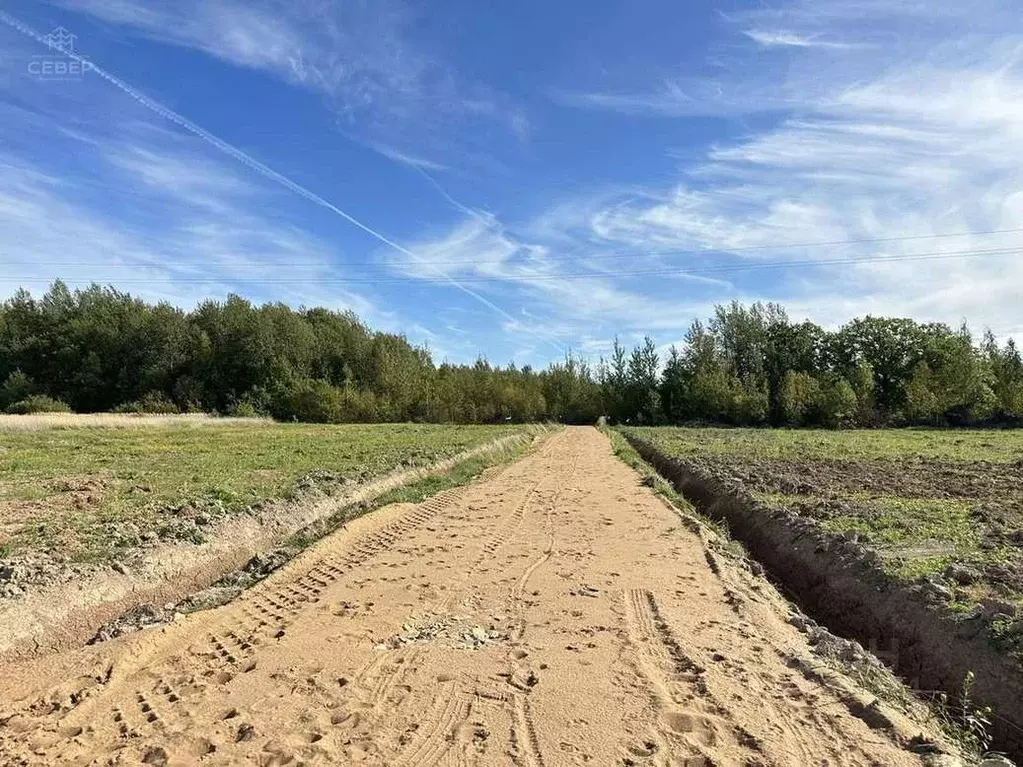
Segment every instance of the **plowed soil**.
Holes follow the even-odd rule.
[[[0,764],[212,764],[523,765],[919,765],[888,729],[873,729],[848,706],[849,695],[798,670],[810,653],[805,637],[787,623],[787,608],[770,586],[716,553],[614,456],[605,437],[592,428],[563,431],[525,458],[469,487],[444,493],[420,505],[393,505],[349,524],[225,607],[110,642],[0,669]]]

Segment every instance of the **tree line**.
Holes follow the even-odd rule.
[[[595,421],[599,413],[592,373],[586,365],[570,357],[539,372],[527,367],[495,367],[482,358],[471,365],[434,364],[428,350],[414,345],[401,335],[372,331],[353,313],[317,308],[293,309],[279,302],[257,306],[233,294],[223,302],[205,301],[188,313],[167,303],[151,304],[113,288],[97,286],[72,291],[59,280],[39,299],[22,289],[0,306],[0,411],[21,412],[42,410],[170,412],[201,411],[238,415],[269,415],[280,420],[341,423],[403,421],[480,423],[551,420],[575,422]]]
[[[435,364],[427,348],[415,346],[402,335],[372,331],[353,313],[272,303],[257,306],[238,296],[203,303],[187,312],[166,303],[152,304],[107,286],[72,291],[59,280],[39,299],[22,290],[0,305],[0,407],[13,413],[66,408],[82,412],[111,411],[165,412],[204,411],[314,422],[412,421],[478,423],[549,420],[586,424],[604,416],[614,422],[657,424],[701,421],[743,425],[841,426],[921,423],[958,425],[1023,421],[1023,363],[1012,339],[1002,345],[988,332],[976,344],[967,328],[867,316],[831,332],[809,322],[793,323],[778,304],[722,305],[708,321],[694,321],[681,344],[660,355],[651,338],[629,351],[615,339],[610,356],[591,365],[570,355],[546,368],[495,366],[483,358],[470,365]]]
[[[770,303],[732,304],[716,306],[713,318],[694,321],[681,345],[669,348],[658,376],[658,356],[650,339],[627,355],[616,341],[610,363],[602,365],[600,377],[614,394],[608,406],[615,419],[647,423],[705,421],[742,425],[813,426],[952,425],[1014,424],[1023,421],[1023,361],[1012,338],[1001,345],[988,330],[976,344],[965,323],[956,330],[943,323],[920,323],[907,318],[859,317],[832,332],[808,321],[793,323],[780,305]]]

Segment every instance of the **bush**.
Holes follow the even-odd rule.
[[[234,417],[251,418],[263,417],[274,411],[274,404],[275,398],[281,398],[294,384],[290,382],[279,382],[274,385],[275,395],[265,387],[255,386],[244,393],[232,404],[227,409],[227,414]]]
[[[300,379],[279,388],[269,409],[272,416],[277,420],[319,423],[367,423],[379,420],[380,404],[372,392],[355,389],[351,387],[339,388],[319,379]]]
[[[39,413],[68,413],[72,410],[65,402],[45,395],[31,395],[7,407],[5,412],[9,414],[25,415]]]
[[[350,387],[341,390],[342,398],[341,422],[352,423],[369,423],[381,420],[378,416],[382,409],[375,394],[368,390],[357,390]]]
[[[153,391],[147,393],[137,401],[125,403],[115,408],[114,412],[121,413],[164,414],[179,414],[181,409],[163,392]]]
[[[769,410],[769,397],[766,389],[755,387],[746,387],[736,381],[732,396],[731,418],[734,423],[741,425],[757,425],[763,423],[767,418]]]
[[[13,403],[19,402],[26,399],[32,394],[34,387],[32,380],[19,369],[10,374],[2,386],[0,386],[0,406],[5,408]]]
[[[906,388],[906,397],[905,416],[912,422],[937,424],[940,408],[939,398],[935,392],[935,382],[933,374],[926,362],[921,361],[914,368],[912,376]]]
[[[318,423],[336,423],[342,421],[343,401],[341,390],[321,380],[302,379],[280,387],[274,399],[272,413],[276,419],[284,421],[296,421]]]
[[[230,411],[230,415],[240,418],[257,418],[261,415],[254,405],[249,401],[243,399],[243,400],[237,403]]]
[[[714,366],[696,372],[689,384],[684,401],[684,416],[691,418],[705,418],[717,420],[727,417],[732,405],[732,384],[727,374],[720,367]]]
[[[817,417],[821,424],[829,428],[834,428],[851,423],[856,418],[858,403],[857,397],[853,388],[846,379],[840,377],[825,381],[820,387],[816,404]]]

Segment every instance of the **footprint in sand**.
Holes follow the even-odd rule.
[[[629,745],[627,750],[632,756],[641,757],[650,757],[659,751],[659,745],[654,741],[649,740],[641,743]]]
[[[200,759],[216,752],[218,747],[213,741],[207,738],[201,737],[192,741],[188,750],[188,755],[196,759]]]
[[[700,744],[706,746],[714,746],[717,741],[717,736],[712,722],[705,717],[691,713],[678,711],[664,714],[664,720],[668,727],[675,732],[685,734]]]
[[[258,764],[270,767],[277,767],[295,763],[295,756],[287,746],[278,741],[269,741],[262,747],[262,754]]]

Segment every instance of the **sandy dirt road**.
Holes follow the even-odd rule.
[[[113,642],[0,669],[0,764],[357,764],[398,766],[455,765],[908,765],[921,763],[888,735],[852,715],[841,696],[801,675],[786,658],[809,655],[803,636],[785,622],[786,610],[774,591],[710,549],[612,453],[607,438],[592,428],[565,429],[521,460],[466,488],[450,491],[420,505],[393,505],[347,525],[232,604]]]

